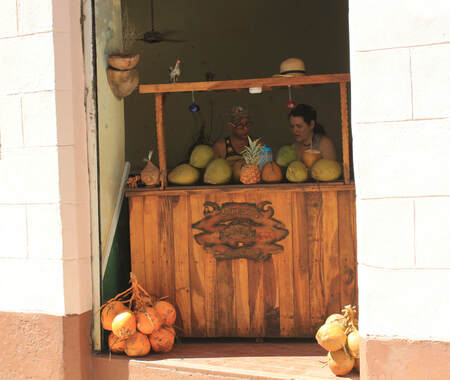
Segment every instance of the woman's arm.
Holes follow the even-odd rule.
[[[332,160],[336,160],[336,151],[333,143],[330,138],[326,136],[322,136],[320,140],[319,147],[320,150],[323,158]]]
[[[216,157],[219,158],[225,158],[226,154],[226,150],[225,143],[224,139],[220,139],[213,145],[213,149]]]

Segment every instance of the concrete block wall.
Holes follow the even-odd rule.
[[[84,103],[84,71],[81,24],[81,2],[66,0],[3,0],[0,6],[0,49],[2,57],[0,61],[0,290],[1,297],[0,311],[50,314],[55,315],[81,314],[92,309],[89,191],[87,163],[86,118]]]
[[[418,0],[352,0],[349,5],[352,124],[357,205],[357,225],[360,315],[360,331],[364,339],[397,339],[450,342],[450,327],[442,317],[450,312],[450,242],[449,237],[450,193],[450,53],[450,2],[443,0],[431,0],[426,3]]]

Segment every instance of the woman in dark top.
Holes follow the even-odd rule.
[[[213,146],[214,152],[218,158],[225,158],[229,160],[233,160],[241,158],[241,153],[246,146],[248,146],[248,137],[250,132],[251,124],[249,117],[248,110],[241,106],[234,106],[233,108],[227,125],[230,130],[231,134],[224,138],[217,141]]]
[[[292,145],[296,152],[300,160],[304,151],[311,148],[320,151],[323,158],[334,160],[336,160],[336,151],[333,143],[329,137],[325,135],[325,130],[321,125],[317,123],[317,112],[312,106],[305,104],[300,104],[289,113],[289,120],[294,138],[295,141]]]

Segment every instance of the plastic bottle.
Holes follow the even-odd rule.
[[[271,148],[264,145],[261,151],[259,167],[261,171],[262,169],[265,164],[265,163],[269,162],[273,160],[272,154],[272,150]]]

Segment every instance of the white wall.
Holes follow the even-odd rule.
[[[366,337],[379,336],[450,341],[450,326],[444,319],[450,310],[450,153],[450,2],[446,0],[431,0],[426,3],[420,0],[351,0],[349,6],[353,144],[357,202],[358,254],[360,317],[361,334]]]
[[[0,311],[33,312],[60,315],[81,313],[91,309],[91,284],[89,195],[86,145],[86,117],[84,107],[84,90],[82,36],[80,24],[80,2],[67,0],[2,0],[0,7],[0,109],[0,137],[1,141],[0,176]]]

